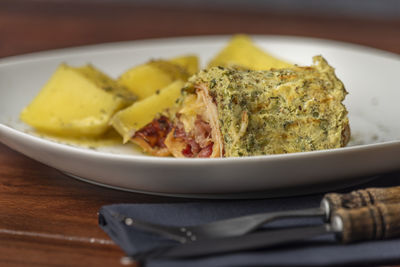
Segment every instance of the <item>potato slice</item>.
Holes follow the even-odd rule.
[[[269,54],[264,51],[255,45],[249,37],[245,35],[235,35],[223,50],[218,53],[217,56],[212,59],[208,65],[208,67],[221,66],[226,67],[230,67],[234,66],[241,67],[252,70],[268,70],[272,68],[282,68],[294,66]]]
[[[185,55],[187,56],[182,56],[173,58],[168,61],[175,64],[176,64],[182,67],[187,71],[189,75],[192,75],[198,72],[199,70],[199,60],[197,56],[193,55]]]
[[[163,60],[155,60],[132,68],[128,70],[119,77],[118,82],[124,86],[137,95],[139,100],[144,99],[152,95],[157,91],[165,87],[174,81],[179,80],[187,80],[190,75],[184,68],[176,64]]]
[[[90,65],[77,68],[72,67],[65,64],[61,64],[47,83],[29,105],[23,109],[20,115],[21,120],[42,132],[56,135],[73,137],[98,136],[104,133],[109,127],[109,121],[112,115],[120,109],[132,103],[135,98],[135,96],[106,75],[101,72]]]
[[[111,120],[111,124],[121,135],[123,137],[124,143],[128,141],[133,136],[135,132],[151,122],[157,115],[165,110],[174,106],[175,102],[180,96],[182,87],[184,86],[184,82],[180,80],[177,80],[161,90],[157,93],[143,100],[136,102],[129,107],[116,113]]]

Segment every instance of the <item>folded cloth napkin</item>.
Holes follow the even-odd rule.
[[[99,210],[99,224],[106,233],[123,249],[126,254],[134,259],[153,249],[176,245],[178,242],[125,225],[120,218],[128,217],[139,220],[177,226],[199,224],[215,220],[247,214],[306,208],[318,207],[323,194],[308,196],[254,200],[204,201],[185,203],[144,204],[120,204],[104,206]],[[326,266],[349,265],[400,264],[400,239],[367,242],[345,245],[335,242],[333,234],[320,237],[290,245],[252,251],[186,259],[149,259],[141,262],[143,266],[155,267],[206,266]],[[381,176],[373,181],[354,188],[350,188],[342,192],[369,187],[395,186],[400,185],[400,172]],[[292,219],[273,223],[278,226],[315,224],[315,219]]]

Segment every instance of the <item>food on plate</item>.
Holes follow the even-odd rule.
[[[139,100],[144,99],[152,95],[157,91],[177,80],[187,80],[192,72],[197,72],[198,68],[198,64],[197,57],[191,56],[186,56],[173,59],[171,61],[163,60],[153,60],[149,62],[132,68],[123,73],[118,80],[119,83],[127,88],[136,95],[137,95]]]
[[[272,68],[285,68],[293,66],[293,65],[277,58],[264,51],[260,48],[256,46],[248,36],[244,35],[235,35],[225,47],[209,62],[208,67],[222,66],[223,67],[232,67],[248,69],[253,70],[268,70]]]
[[[151,122],[155,117],[174,105],[176,101],[181,95],[181,90],[184,85],[184,81],[177,80],[149,97],[134,103],[130,106],[116,113],[111,120],[111,125],[120,133],[123,138],[124,142],[127,142],[130,138],[134,136],[135,132],[139,130]]]
[[[180,66],[185,69],[190,76],[198,72],[199,70],[199,60],[197,56],[193,55],[184,55],[186,56],[181,56],[170,59],[168,61],[174,64],[176,64]]]
[[[166,60],[158,59],[130,68],[115,81],[90,65],[77,68],[62,64],[37,96],[21,113],[21,119],[43,133],[62,136],[71,140],[90,137],[97,143],[102,139],[115,140],[116,131],[123,139],[123,144],[129,141],[139,146],[146,153],[157,156],[169,156],[191,158],[209,158],[251,156],[319,150],[344,147],[350,139],[350,130],[346,107],[342,103],[347,93],[342,83],[336,76],[334,70],[321,55],[314,57],[312,66],[297,66],[274,57],[255,45],[250,38],[244,35],[236,35],[209,63],[208,68],[199,71],[199,59],[193,55],[185,55]]]
[[[190,78],[179,101],[180,107],[177,112],[170,117],[170,130],[163,143],[174,157],[231,157],[286,153],[344,147],[349,140],[350,131],[346,108],[342,103],[347,93],[342,83],[336,76],[332,67],[320,56],[315,56],[313,65],[309,67],[296,67],[266,71],[239,70],[230,68],[218,67],[203,70],[198,74]]]
[[[24,108],[20,116],[21,120],[40,131],[55,135],[75,137],[94,136],[98,136],[106,132],[109,128],[109,121],[116,111],[132,103],[135,99],[134,95],[105,74],[90,65],[79,67],[72,67],[65,64],[61,64],[40,92],[27,107]]]

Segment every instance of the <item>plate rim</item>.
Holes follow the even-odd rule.
[[[393,152],[398,153],[400,149],[400,140],[394,140],[375,143],[360,144],[341,148],[283,154],[254,156],[248,157],[237,157],[210,159],[188,158],[158,157],[147,155],[125,154],[95,150],[90,149],[85,146],[64,143],[37,135],[33,132],[27,132],[12,125],[5,119],[0,124],[0,141],[15,150],[34,158],[31,150],[24,153],[22,148],[16,149],[21,145],[16,142],[22,142],[22,144],[32,143],[31,147],[42,148],[60,155],[79,158],[85,157],[92,161],[108,162],[112,165],[125,166],[131,164],[135,166],[160,167],[174,168],[177,172],[193,167],[199,169],[205,166],[215,167],[240,166],[248,169],[252,167],[263,168],[263,164],[276,169],[276,163],[292,163],[296,165],[298,162],[311,161],[319,158],[323,160],[343,157],[352,157],[356,155],[364,155],[375,152],[387,154]],[[206,45],[217,38],[221,44],[233,35],[201,35],[192,36],[143,39],[139,40],[96,44],[41,51],[0,58],[0,69],[19,64],[32,63],[49,60],[56,60],[61,57],[76,56],[94,56],[101,53],[116,53],[127,52],[137,49],[137,44],[141,50],[148,43],[155,44],[149,49],[164,45],[164,42],[169,42],[173,45],[178,42],[184,42],[189,40],[190,44],[195,44],[201,39]],[[387,51],[362,45],[333,40],[316,38],[280,35],[249,35],[256,41],[265,41],[273,39],[277,42],[290,42],[294,40],[301,44],[306,44],[310,42],[314,45],[321,45],[327,47],[337,47],[346,51],[356,51],[366,55],[371,54],[384,60],[388,59],[395,63],[400,62],[400,55]],[[175,189],[168,185],[163,193],[156,190],[143,190],[131,185],[122,187],[112,183],[108,184],[95,179],[90,176],[86,177],[78,173],[72,173],[75,177],[81,175],[82,179],[90,183],[127,191],[167,196],[194,197],[199,194],[204,198],[209,198],[213,195],[222,196],[224,190],[220,188],[213,190],[218,193],[196,193],[190,192],[182,193],[183,188]],[[331,181],[346,185],[354,176],[348,175],[333,179],[329,178],[317,182],[322,186]],[[62,172],[70,172],[66,168],[54,167],[54,162],[36,159],[37,160]],[[258,193],[255,187],[243,192],[249,195]],[[305,182],[294,182],[293,186],[299,187],[309,181],[305,178]],[[383,172],[389,168],[385,165],[379,170]],[[269,185],[264,185],[263,190],[270,190]],[[390,169],[394,169],[392,161]],[[146,188],[153,187],[146,184]],[[199,190],[204,191],[206,186]],[[362,171],[359,166],[358,172]]]
[[[43,56],[47,56],[47,58],[54,58],[62,56],[60,55],[56,56],[56,54],[64,54],[72,52],[75,50],[84,50],[79,53],[90,54],[100,53],[97,50],[103,49],[110,50],[125,48],[129,46],[144,45],[148,43],[163,42],[173,42],[193,40],[207,42],[208,39],[212,39],[227,40],[236,34],[206,34],[204,35],[194,35],[182,36],[160,37],[148,38],[110,42],[105,42],[82,45],[75,45],[59,48],[36,51],[18,54],[4,57],[0,57],[0,67],[3,67],[3,65],[23,63],[27,61],[37,60],[38,58],[45,59]],[[330,45],[336,45],[351,49],[357,49],[368,50],[372,53],[376,53],[380,54],[391,59],[395,57],[400,61],[400,54],[382,49],[362,44],[353,43],[334,39],[295,35],[263,34],[244,34],[256,41],[264,38],[265,39],[277,39],[294,41],[295,40],[305,42],[315,42]],[[29,58],[24,60],[25,56]]]

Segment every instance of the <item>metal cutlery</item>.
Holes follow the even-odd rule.
[[[300,210],[283,211],[255,214],[227,219],[221,220],[199,225],[178,227],[165,225],[155,224],[138,220],[120,215],[115,215],[128,226],[135,227],[142,230],[158,234],[161,236],[183,243],[198,242],[202,240],[240,236],[251,233],[267,223],[277,220],[287,218],[316,217],[322,218],[329,221],[333,213],[341,210],[338,214],[344,214],[345,209],[356,209],[380,203],[400,203],[400,186],[396,187],[384,188],[371,188],[353,191],[346,194],[330,193],[325,195],[322,200],[320,207]],[[322,227],[326,231],[337,231],[338,227],[333,227],[330,222]],[[262,233],[268,235],[273,233]],[[355,213],[348,213],[353,216]],[[358,221],[353,218],[352,221]]]
[[[138,257],[149,258],[182,258],[206,256],[223,253],[242,251],[254,249],[259,249],[298,241],[326,234],[335,234],[337,239],[344,243],[348,243],[356,241],[387,239],[400,236],[400,204],[394,204],[379,203],[355,209],[347,209],[341,208],[333,212],[332,216],[328,222],[324,224],[307,227],[300,227],[288,228],[281,230],[263,231],[244,235],[205,239],[180,245],[157,249],[143,255],[138,255]]]

